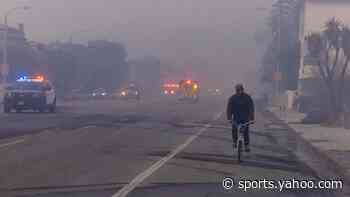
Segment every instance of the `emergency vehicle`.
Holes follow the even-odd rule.
[[[181,100],[187,100],[191,101],[196,102],[199,100],[199,95],[200,89],[198,81],[188,80],[181,80],[179,84],[179,91],[182,97],[181,96]]]
[[[140,92],[139,88],[135,86],[137,85],[134,84],[133,83],[129,84],[126,88],[123,88],[120,92],[120,98],[125,100],[129,100],[131,99],[135,100],[139,100],[141,99]]]
[[[180,84],[172,83],[167,83],[162,86],[162,91],[163,95],[171,96],[176,95],[178,91],[180,86],[178,85]]]
[[[43,76],[29,77],[25,76],[18,79],[13,83],[9,84],[6,88],[3,103],[3,109],[5,113],[10,113],[13,109],[17,112],[21,112],[23,110],[31,110],[41,112],[43,112],[47,110],[53,114],[56,110],[56,94],[53,85],[47,80]]]

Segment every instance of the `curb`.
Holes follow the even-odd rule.
[[[335,178],[334,176],[338,177],[343,181],[346,186],[343,187],[343,191],[348,192],[350,192],[350,191],[344,189],[347,185],[349,189],[350,183],[350,175],[347,171],[347,169],[343,167],[333,159],[325,153],[308,141],[298,133],[297,133],[295,129],[293,128],[287,123],[278,118],[275,113],[269,110],[267,110],[263,113],[265,113],[275,121],[280,124],[286,127],[287,128],[289,133],[293,135],[298,140],[298,144],[301,145],[306,148],[306,151],[310,153],[317,158],[323,161],[321,165],[325,165],[326,169],[321,170],[319,169],[315,169],[314,167],[310,166],[315,172],[319,177]],[[306,164],[309,165],[309,163]]]

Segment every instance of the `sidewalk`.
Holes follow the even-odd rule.
[[[278,118],[286,123],[301,137],[317,150],[321,155],[325,157],[325,160],[335,167],[340,174],[347,180],[350,181],[350,130],[342,128],[334,128],[326,127],[316,124],[301,124],[301,120],[306,116],[304,114],[293,111],[282,112],[277,108],[269,108],[269,111],[273,112]]]

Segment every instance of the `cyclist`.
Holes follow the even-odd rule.
[[[227,109],[227,119],[232,122],[232,132],[233,144],[233,148],[236,148],[237,144],[236,144],[238,136],[237,128],[237,124],[242,124],[246,123],[250,121],[254,121],[255,116],[254,115],[255,111],[254,107],[254,103],[250,95],[246,93],[245,94],[244,88],[242,84],[236,84],[235,89],[236,93],[230,97],[228,102]],[[250,140],[249,135],[249,125],[244,128],[244,140],[245,150],[246,152],[250,152],[249,144]]]

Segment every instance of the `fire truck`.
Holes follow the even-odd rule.
[[[167,84],[163,84],[162,89],[163,96],[164,95],[169,96],[173,96],[177,94],[180,86],[178,85],[180,84],[172,83],[165,83]]]
[[[198,102],[199,98],[200,89],[198,81],[190,80],[181,80],[179,83],[179,92],[181,95],[181,100],[185,100],[194,102]]]

